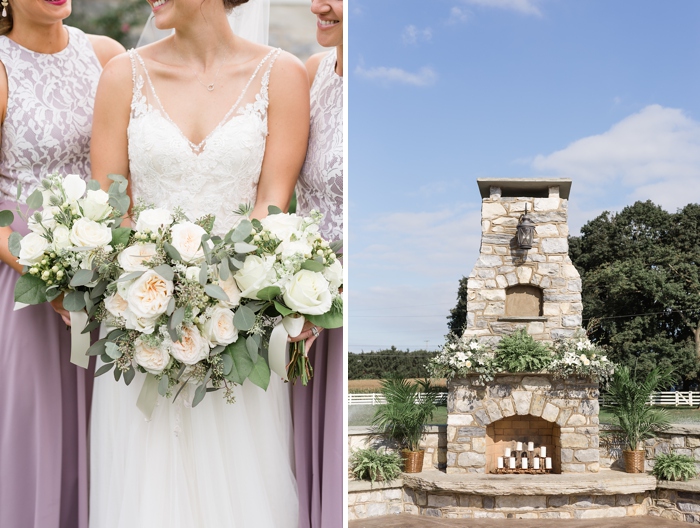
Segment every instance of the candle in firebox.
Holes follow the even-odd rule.
[[[528,442],[527,446],[528,444],[527,450],[530,451],[534,451],[534,442]]]
[[[522,459],[522,469],[528,469],[528,458],[524,457]]]
[[[515,457],[510,457],[509,464],[509,468],[511,469],[515,469],[516,467],[516,461]]]
[[[506,448],[505,449],[505,458],[509,458],[511,455],[511,449],[512,448],[508,447]]]
[[[548,469],[552,469],[552,460],[550,457],[546,457],[545,464],[545,468]]]
[[[540,451],[540,456],[542,457],[546,457],[546,446],[541,446]]]
[[[517,442],[516,445],[516,451],[520,452],[523,449],[522,442]]]
[[[533,469],[538,470],[540,469],[540,459],[537,457],[535,457],[533,461]]]
[[[504,458],[502,457],[498,457],[497,461],[497,465],[498,469],[503,469],[504,467]]]

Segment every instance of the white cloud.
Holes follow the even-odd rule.
[[[539,0],[462,0],[464,3],[481,7],[489,8],[493,8],[512,11],[525,15],[542,16],[542,13],[538,6]]]
[[[429,86],[435,83],[437,79],[437,74],[430,67],[423,67],[416,73],[409,72],[400,68],[392,67],[385,67],[365,68],[361,62],[355,69],[356,74],[369,80],[374,80],[387,83],[396,83],[417,86]]]
[[[432,30],[429,26],[423,29],[418,29],[415,25],[410,25],[405,27],[402,33],[402,37],[403,43],[408,45],[415,44],[421,41],[425,42],[429,42],[432,38]]]
[[[537,155],[532,163],[532,167],[541,173],[571,178],[583,184],[577,187],[577,193],[583,193],[592,198],[595,193],[609,193],[616,187],[619,195],[618,202],[623,206],[633,201],[650,199],[668,209],[673,210],[690,202],[700,202],[700,186],[696,185],[700,178],[700,123],[685,115],[683,110],[651,105],[615,124],[606,132],[577,140],[563,149],[547,155]]]
[[[450,13],[448,20],[448,24],[453,24],[465,22],[470,18],[470,12],[466,9],[462,7],[455,6],[451,8]]]

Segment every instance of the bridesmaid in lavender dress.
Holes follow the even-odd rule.
[[[345,382],[343,371],[343,328],[321,331],[308,354],[314,369],[314,376],[307,386],[295,385],[293,395],[293,409],[297,479],[300,503],[300,528],[341,528],[343,516],[343,414],[342,387]],[[325,214],[320,234],[330,241],[342,239],[343,232],[343,0],[312,0],[312,12],[317,15],[317,39],[322,46],[335,49],[312,57],[306,62],[311,81],[311,127],[307,155],[297,186],[298,212],[304,214],[315,208]],[[298,337],[313,340],[313,333],[309,328]]]
[[[12,231],[27,234],[27,224],[16,216],[13,226],[0,228],[0,528],[87,528],[87,421],[92,381],[92,374],[70,364],[69,332],[58,314],[47,304],[13,311],[13,286],[22,268],[8,251],[8,238]],[[4,16],[0,17],[0,114],[2,118],[0,148],[0,210],[15,208],[17,182],[22,182],[24,198],[36,188],[41,177],[54,171],[89,177],[89,144],[94,96],[102,65],[124,48],[107,37],[88,36],[77,29],[64,26],[61,21],[71,13],[71,0],[10,0]],[[55,302],[57,312],[62,310],[60,304]]]

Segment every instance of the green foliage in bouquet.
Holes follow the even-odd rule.
[[[529,335],[525,329],[521,329],[510,335],[503,337],[496,348],[494,361],[496,369],[503,372],[538,372],[546,369],[552,361],[553,357],[551,348],[541,342],[536,341]]]
[[[696,462],[694,458],[689,456],[671,453],[672,454],[664,454],[657,456],[652,474],[661,480],[676,481],[684,481],[697,477]]]
[[[377,449],[370,448],[356,450],[351,454],[350,463],[351,470],[355,478],[362,480],[379,481],[390,481],[398,478],[402,470],[403,461],[401,457],[396,453],[379,452]]]
[[[419,450],[420,439],[425,425],[432,417],[437,408],[434,402],[435,388],[431,386],[428,380],[420,381],[413,383],[407,379],[397,378],[382,380],[380,390],[387,403],[378,407],[372,422],[377,434],[382,435],[395,442],[401,447],[413,451]]]

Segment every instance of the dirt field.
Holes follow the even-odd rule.
[[[348,388],[349,392],[357,391],[368,392],[379,392],[381,380],[377,379],[371,380],[348,380]],[[446,379],[434,379],[432,380],[433,385],[446,388]]]

